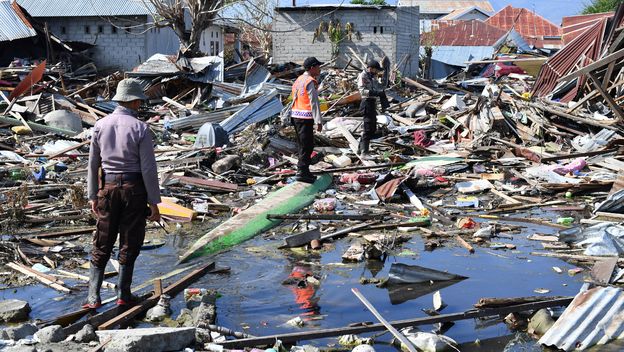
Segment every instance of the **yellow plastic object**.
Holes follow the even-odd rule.
[[[324,112],[330,109],[328,108],[330,107],[328,102],[320,102],[320,108],[321,112]]]
[[[161,215],[171,218],[178,221],[190,222],[196,218],[197,214],[195,210],[184,207],[175,203],[173,199],[174,198],[162,197],[161,196],[162,202],[158,204],[158,208]]]
[[[19,135],[28,135],[32,133],[32,131],[26,127],[24,126],[15,126],[10,129],[16,134]]]

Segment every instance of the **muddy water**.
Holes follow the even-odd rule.
[[[392,305],[387,289],[358,283],[361,277],[387,277],[392,262],[424,266],[469,277],[464,281],[441,289],[442,297],[448,305],[441,313],[453,313],[467,310],[482,297],[513,297],[539,295],[533,291],[539,288],[550,290],[546,295],[575,295],[581,286],[583,274],[571,277],[566,272],[574,266],[557,259],[530,256],[529,252],[542,249],[540,243],[527,240],[526,236],[537,232],[544,234],[554,233],[553,229],[530,224],[522,224],[527,227],[511,239],[495,239],[495,241],[516,244],[517,250],[497,250],[475,246],[477,253],[471,254],[447,240],[445,247],[429,252],[424,251],[423,241],[417,234],[383,262],[343,264],[340,257],[354,239],[343,238],[314,253],[292,250],[280,250],[281,239],[290,226],[283,226],[260,236],[226,252],[202,258],[198,261],[215,261],[217,265],[231,267],[230,274],[208,274],[192,286],[217,289],[222,296],[218,301],[218,324],[255,335],[264,335],[300,331],[283,323],[299,315],[306,321],[307,329],[342,327],[354,322],[375,321],[374,317],[349,290],[354,287],[358,288],[388,321],[427,316],[422,310],[432,308],[432,293]],[[135,284],[173,270],[177,256],[213,224],[196,224],[192,233],[165,236],[162,232],[152,232],[149,237],[166,239],[167,243],[164,247],[143,251],[137,263]],[[77,295],[63,295],[41,285],[34,285],[21,288],[0,291],[0,299],[17,298],[28,300],[33,308],[32,317],[48,319],[77,308],[84,297],[86,286]],[[458,321],[445,334],[461,343],[471,343],[477,339],[483,341],[512,334],[505,325],[497,321]],[[293,285],[281,284],[294,272],[310,272],[320,279],[320,285],[314,289],[302,290]],[[175,317],[183,305],[181,294],[171,302]],[[502,350],[509,339],[502,339],[490,349],[482,345],[481,350]],[[336,339],[307,342],[320,346],[336,344]],[[375,346],[380,351],[395,349],[385,344]],[[553,265],[563,269],[563,275],[552,270]],[[387,333],[378,340],[389,341],[391,337]],[[107,297],[113,293],[104,290],[102,296]],[[76,281],[66,280],[69,285],[77,285]],[[422,326],[422,330],[430,330],[433,326]]]

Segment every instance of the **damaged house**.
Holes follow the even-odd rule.
[[[397,64],[399,69],[405,77],[418,75],[419,47],[419,28],[418,23],[419,13],[417,7],[350,5],[330,6],[276,7],[273,25],[273,59],[275,63],[302,62],[306,57],[315,56],[320,60],[325,62],[336,58],[338,65],[344,66],[348,61],[347,57],[352,49],[362,57],[380,59],[386,55],[393,64]]]
[[[513,29],[520,34],[528,44],[535,48],[547,51],[557,50],[562,48],[562,33],[561,28],[538,14],[525,8],[515,8],[510,5],[504,8],[485,21],[488,24],[503,30],[508,31]]]
[[[430,61],[428,73],[429,78],[438,79],[443,78],[467,66],[467,62],[491,57],[502,45],[513,46],[523,51],[527,51],[531,49],[527,42],[514,30],[506,31],[478,20],[465,21],[430,32],[424,33],[421,39],[422,53],[425,58],[430,50]]]
[[[168,28],[155,28],[150,24],[152,21],[151,12],[143,2],[127,0],[115,0],[111,1],[95,0],[75,2],[56,0],[41,1],[37,0],[16,0],[33,18],[42,23],[46,23],[50,31],[66,41],[93,44],[92,48],[87,51],[87,55],[91,58],[100,70],[113,69],[130,70],[154,54],[173,54],[177,52],[179,47],[179,40],[173,31]]]

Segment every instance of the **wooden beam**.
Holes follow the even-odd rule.
[[[603,78],[602,87],[605,91],[607,91],[608,86],[610,82],[610,79],[613,73],[613,71],[615,67],[615,62],[611,62],[608,66],[604,76]]]
[[[436,96],[442,94],[438,92],[416,81],[406,77],[401,79],[403,80],[402,81],[410,85],[420,89],[424,90],[430,94]]]
[[[617,103],[614,100],[605,90],[602,86],[602,84],[599,80],[597,76],[592,71],[587,73],[591,80],[593,84],[607,102],[611,109],[617,117],[618,122],[621,122],[624,118],[624,113]]]
[[[160,297],[161,296],[155,294],[138,305],[133,307],[121,314],[105,322],[98,327],[99,330],[108,330],[118,325],[122,325],[126,324],[132,320],[138,315],[144,312],[150,308],[156,305]],[[190,273],[181,279],[166,288],[162,293],[173,297],[193,282],[204,275],[208,271],[213,269],[215,265],[215,262],[211,262]]]
[[[623,49],[611,54],[588,65],[559,79],[558,82],[564,82],[569,81],[575,78],[580,77],[586,74],[601,68],[610,63],[624,57],[624,49]]]
[[[48,159],[53,159],[62,156],[68,152],[72,151],[86,145],[90,144],[90,140],[86,140],[76,145],[72,146],[69,147],[47,156]]]
[[[486,317],[493,316],[506,315],[510,313],[519,312],[530,310],[538,310],[544,308],[562,306],[566,306],[571,303],[574,297],[567,297],[558,299],[514,305],[503,307],[479,309],[474,309],[458,313],[444,314],[432,317],[423,317],[390,322],[393,327],[399,329],[407,327],[425,325]],[[217,343],[228,349],[241,349],[245,347],[255,347],[269,345],[273,345],[277,339],[286,344],[292,344],[304,340],[311,340],[350,334],[359,334],[387,330],[383,324],[374,324],[372,325],[346,327],[290,333],[235,340],[231,340]]]

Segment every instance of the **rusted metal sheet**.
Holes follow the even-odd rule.
[[[562,22],[562,39],[564,44],[567,44],[580,35],[586,30],[597,22],[605,18],[610,18],[614,16],[614,12],[608,12],[596,14],[580,15],[563,17]]]
[[[579,293],[570,304],[561,316],[539,341],[541,345],[554,346],[565,351],[578,350],[584,350],[594,345],[602,345],[612,340],[624,337],[624,321],[621,316],[624,312],[624,293],[621,289],[612,287],[598,287]]]
[[[9,95],[9,101],[20,96],[30,88],[40,81],[43,77],[44,72],[46,67],[46,60],[44,60],[31,71],[17,86]]]
[[[562,33],[561,28],[539,15],[525,8],[518,8],[508,5],[492,16],[485,21],[488,24],[506,31],[513,29],[517,31],[530,44],[540,48],[560,48],[562,44],[560,37]]]
[[[461,21],[457,24],[428,33],[421,34],[421,41],[429,42],[434,46],[492,46],[508,32],[478,20],[470,20],[468,21]]]
[[[603,40],[607,22],[605,18],[596,23],[553,56],[546,61],[541,70],[533,89],[533,95],[539,97],[543,97],[553,92],[558,83],[559,79],[580,68],[590,64],[598,59],[602,50]],[[587,80],[585,77],[580,77],[577,81],[575,86],[570,90],[561,98],[561,102],[568,102],[574,99]]]
[[[385,201],[393,196],[398,188],[408,177],[400,177],[391,180],[376,188],[375,191],[380,199],[380,200]]]

